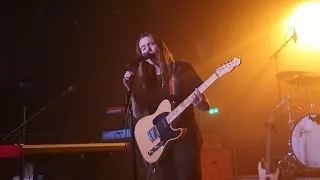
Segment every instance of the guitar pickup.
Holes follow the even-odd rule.
[[[151,142],[154,142],[158,137],[159,139],[159,133],[155,125],[154,127],[150,129],[147,133],[148,137]]]

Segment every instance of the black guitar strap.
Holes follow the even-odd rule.
[[[169,80],[169,86],[170,100],[173,107],[177,106],[176,105],[177,88],[177,79],[176,75],[174,75],[170,77]]]
[[[174,87],[175,80],[174,76],[171,76],[171,78],[169,78],[169,91],[171,96],[176,94],[175,93],[175,91],[174,93],[175,89],[175,85]]]

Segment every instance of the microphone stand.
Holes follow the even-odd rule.
[[[270,60],[274,58],[275,62],[276,72],[277,75],[279,72],[279,68],[278,64],[279,54],[281,51],[290,41],[295,39],[296,34],[295,33],[287,40],[286,41],[270,58],[268,59]],[[283,101],[282,100],[281,95],[281,90],[280,81],[277,77],[278,94],[279,102]],[[282,127],[284,123],[283,120],[283,113],[281,117],[282,121],[281,121],[282,123]],[[276,148],[276,156],[278,155],[278,151]]]
[[[25,142],[25,138],[26,132],[25,125],[23,125],[22,136],[22,144],[23,144],[27,143]],[[23,106],[23,123],[25,123],[26,119],[26,106]]]
[[[51,105],[55,102],[62,96],[63,96],[67,93],[74,90],[74,89],[71,88],[73,87],[70,87],[62,93],[55,97],[55,99],[54,99],[41,109],[30,118],[26,120],[26,109],[24,106],[24,118],[23,123],[21,123],[18,127],[13,130],[2,139],[3,140],[7,139],[9,137],[17,131],[22,127],[23,127],[23,134],[21,146],[22,145],[25,143],[25,125],[30,121],[36,117],[38,115],[45,110]]]
[[[138,70],[138,67],[139,63],[135,62],[133,68],[134,66],[134,73],[132,79],[133,79],[131,85],[130,83],[130,88],[126,95],[125,104],[125,111],[123,122],[126,122],[127,125],[129,120],[129,125],[131,137],[131,148],[133,168],[133,176],[134,180],[137,180],[137,170],[136,163],[137,165],[136,158],[135,145],[134,126],[134,122],[133,124],[134,118],[132,110],[132,104],[131,99],[133,92],[133,88],[135,84],[135,77]]]

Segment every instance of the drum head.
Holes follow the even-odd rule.
[[[299,160],[302,165],[308,168],[316,169],[320,169],[320,116],[316,114],[310,114],[300,119],[302,120],[298,121],[293,130],[291,138],[291,147],[295,157]]]

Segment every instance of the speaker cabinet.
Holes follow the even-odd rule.
[[[230,152],[227,150],[222,149],[222,148],[217,137],[210,135],[205,135],[207,136],[203,136],[203,144],[201,152],[202,160],[202,179],[205,180],[224,180],[228,179],[231,175],[231,159]]]

